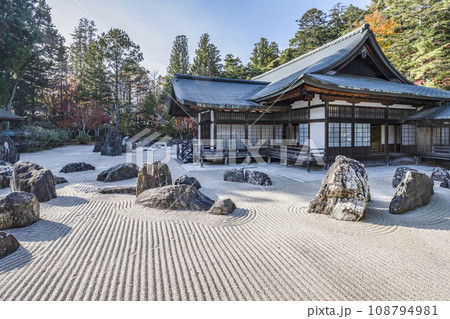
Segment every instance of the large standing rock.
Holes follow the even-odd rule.
[[[410,171],[419,172],[415,169],[412,169],[408,167],[399,167],[397,168],[392,181],[392,186],[395,188],[399,185],[404,178],[407,172]]]
[[[40,205],[35,195],[27,192],[13,192],[0,196],[0,230],[12,228],[23,227],[30,225],[38,220],[40,215]]]
[[[437,167],[433,169],[431,176],[432,180],[437,181],[443,181],[446,179],[450,179],[450,175],[448,171],[441,167]]]
[[[228,199],[220,199],[216,201],[215,202],[208,212],[208,213],[216,215],[227,215],[231,213],[236,209],[236,205],[235,204],[231,199],[227,198]]]
[[[7,234],[3,232],[0,232],[0,259],[1,259],[12,253],[16,251],[20,246],[19,242],[15,239],[15,237],[10,234]]]
[[[209,198],[196,189],[195,187],[187,185],[171,185],[162,187],[149,189],[144,191],[137,196],[136,203],[140,204],[147,207],[162,209],[177,210],[195,210],[206,211],[210,209],[214,202],[214,201]]]
[[[2,161],[0,161],[0,189],[7,188],[10,186],[10,180],[12,176],[13,169],[13,165],[10,163]]]
[[[12,176],[10,182],[11,191],[22,191],[34,194],[40,202],[45,202],[57,197],[54,177],[51,171],[42,167],[35,163],[31,162],[19,161],[14,164]]]
[[[101,150],[105,142],[101,141],[99,141],[95,143],[94,147],[93,152],[101,152]]]
[[[446,178],[445,180],[440,183],[440,187],[445,188],[450,188],[450,179],[448,179]]]
[[[18,153],[14,142],[9,136],[5,135],[0,135],[0,160],[11,163],[13,163],[13,164],[19,160],[19,155]]]
[[[262,172],[258,171],[245,170],[245,180],[246,182],[261,186],[267,186],[272,185],[272,181],[268,175]]]
[[[134,178],[138,176],[139,167],[133,163],[126,163],[122,164],[118,164],[100,173],[97,178],[98,181],[111,182],[124,180]]]
[[[414,208],[428,204],[434,192],[433,188],[434,184],[433,180],[429,178],[426,174],[411,171],[406,173],[406,175],[404,179],[398,186],[389,207],[389,212],[393,214],[401,214]]]
[[[224,173],[224,181],[239,182],[245,182],[245,178],[244,169],[242,168],[243,169],[238,169],[226,170]]]
[[[95,166],[92,165],[84,162],[78,162],[76,163],[70,163],[65,165],[60,171],[60,172],[64,173],[68,173],[84,171],[91,170],[95,170]]]
[[[138,195],[142,192],[148,189],[170,185],[172,184],[171,172],[168,166],[160,161],[156,161],[154,162],[150,162],[143,165],[139,169],[137,182],[136,195]]]
[[[368,178],[364,165],[358,161],[353,159],[347,158],[343,156],[337,156],[334,163],[329,169],[322,183],[322,185],[317,195],[310,203],[308,211],[310,213],[326,214],[331,216],[336,219],[351,221],[358,221],[363,215],[370,197]]]
[[[190,177],[186,175],[181,175],[174,180],[173,184],[176,185],[189,185],[193,186],[197,189],[201,189],[201,185],[198,180],[194,177]]]
[[[111,130],[107,133],[105,142],[101,149],[101,155],[111,156],[115,156],[122,155],[122,138],[120,134],[116,131],[115,130]]]

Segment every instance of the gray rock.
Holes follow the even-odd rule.
[[[70,163],[65,165],[60,171],[60,172],[64,173],[68,173],[84,171],[91,170],[95,170],[95,166],[92,165],[84,162],[78,162],[76,163]]]
[[[12,176],[13,169],[13,165],[12,164],[7,162],[1,161],[0,164],[0,187],[1,189],[10,187],[10,180]]]
[[[107,133],[105,142],[101,149],[101,155],[112,156],[117,156],[122,155],[122,138],[120,134],[116,131],[115,130],[111,130]]]
[[[224,179],[225,181],[238,182],[245,182],[245,178],[244,169],[242,168],[243,169],[238,169],[226,170],[224,173]]]
[[[432,180],[437,181],[443,181],[446,179],[450,179],[450,175],[448,171],[441,167],[435,167],[432,172],[431,177]]]
[[[35,163],[31,162],[19,161],[14,164],[12,176],[10,182],[11,191],[22,191],[34,194],[40,202],[45,202],[57,197],[54,177],[51,171],[42,167]]]
[[[444,181],[443,180],[441,184],[440,182],[440,187],[444,188],[448,188],[449,190],[450,186],[450,179],[447,179],[447,177]]]
[[[136,203],[140,204],[147,207],[172,210],[189,210],[206,211],[210,209],[214,202],[214,201],[209,198],[194,187],[186,185],[171,185],[162,187],[149,189],[144,191],[137,196]]]
[[[19,160],[19,155],[16,148],[14,141],[9,136],[5,135],[0,135],[0,160],[11,163],[13,164]]]
[[[236,205],[235,204],[231,199],[227,198],[228,199],[220,199],[216,201],[215,202],[208,212],[208,213],[216,215],[226,215],[230,214],[236,209]]]
[[[419,172],[415,169],[412,169],[408,167],[399,167],[397,168],[392,181],[392,186],[395,188],[399,185],[404,178],[407,172],[410,171]]]
[[[0,259],[1,259],[14,252],[20,247],[20,245],[13,235],[4,233],[5,232],[0,232]]]
[[[55,182],[56,185],[66,183],[68,182],[66,178],[62,177],[54,176]]]
[[[363,164],[356,160],[341,156],[337,156],[334,163],[329,169],[322,183],[322,185],[317,195],[309,204],[308,212],[329,215],[335,219],[351,221],[358,221],[363,217],[367,204],[370,199],[370,193],[367,173]]]
[[[425,174],[417,172],[410,172],[412,171],[406,173],[406,175],[404,179],[398,186],[389,207],[389,212],[392,214],[400,214],[421,206],[428,204],[434,192],[433,188],[434,184],[433,180]]]
[[[12,228],[24,227],[30,225],[39,220],[40,214],[40,205],[36,196],[27,192],[12,192],[1,196],[0,197],[0,230]]]
[[[94,147],[93,152],[101,152],[101,150],[105,142],[101,141],[99,141],[95,143]]]
[[[245,170],[245,181],[249,183],[261,186],[268,186],[272,185],[272,181],[268,175],[262,172],[258,171]]]
[[[115,193],[124,194],[136,194],[136,187],[134,186],[126,186],[122,187],[118,186],[120,187],[107,187],[99,188],[98,191],[99,193],[104,194],[117,194]]]
[[[170,185],[172,184],[171,172],[168,166],[160,161],[155,161],[142,165],[138,173],[136,193],[138,195],[142,192],[149,189],[159,187]]]
[[[176,185],[189,185],[193,186],[197,189],[201,189],[201,185],[198,180],[194,177],[190,177],[186,175],[181,175],[174,180],[173,184]]]
[[[138,176],[139,167],[133,163],[126,163],[122,164],[118,164],[100,173],[97,178],[98,181],[109,182],[119,181],[134,178]]]

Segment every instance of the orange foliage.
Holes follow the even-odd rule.
[[[392,44],[392,36],[398,33],[398,30],[400,25],[394,18],[388,19],[382,14],[380,10],[375,10],[368,14],[364,16],[364,23],[370,24],[370,28],[374,33],[377,39],[378,43],[383,50],[384,51],[389,48]]]

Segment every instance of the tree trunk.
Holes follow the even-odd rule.
[[[11,112],[12,108],[12,104],[16,91],[18,83],[18,80],[16,80],[12,88],[11,92],[10,97],[7,104],[7,111]],[[9,130],[10,126],[10,122],[8,121],[7,120],[6,129]]]
[[[118,77],[119,77],[118,73],[118,69],[116,72],[115,79],[115,104],[116,122],[116,128],[118,131],[119,127],[119,106],[118,91],[119,81]]]

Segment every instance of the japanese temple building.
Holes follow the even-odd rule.
[[[280,149],[277,143],[287,139],[291,140],[288,147],[290,154],[307,149],[318,152],[324,157],[326,163],[332,162],[337,154],[359,159],[367,164],[390,164],[399,159],[423,157],[450,160],[450,91],[435,89],[413,84],[394,68],[383,53],[367,23],[358,29],[274,69],[249,80],[204,77],[176,74],[173,80],[172,98],[168,112],[173,116],[192,117],[199,122],[197,152],[213,155],[218,152],[219,148],[245,154],[250,143],[254,145],[260,140],[270,139],[261,148],[266,150],[265,156],[276,157]]]

